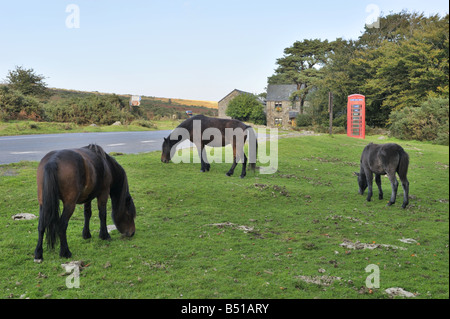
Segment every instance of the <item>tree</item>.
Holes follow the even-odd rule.
[[[366,96],[366,120],[368,125],[382,127],[390,124],[389,115],[394,111],[409,107],[418,107],[430,96],[448,96],[449,86],[449,15],[442,17],[434,15],[425,18],[424,14],[403,12],[391,14],[380,18],[380,28],[366,28],[363,34],[356,40],[349,41],[338,39],[329,43],[330,48],[322,67],[314,72],[314,77],[310,77],[309,88],[314,87],[313,95],[309,90],[308,100],[314,112],[314,120],[319,123],[327,117],[327,104],[328,92],[332,92],[334,97],[335,115],[342,118],[346,109],[347,96],[354,93],[360,93]]]
[[[263,111],[263,107],[256,96],[252,94],[248,94],[244,93],[237,96],[232,99],[228,105],[226,112],[226,115],[232,117],[230,118],[237,119],[243,121],[250,121],[256,124],[264,124],[265,120],[265,116]]]
[[[51,94],[48,90],[47,85],[44,81],[45,77],[42,75],[37,75],[33,69],[27,69],[20,66],[16,66],[14,70],[8,72],[6,79],[7,83],[11,89],[19,91],[24,95],[40,97],[47,97]]]
[[[328,40],[321,41],[320,39],[308,40],[306,39],[302,41],[296,41],[292,46],[285,49],[283,58],[276,59],[278,67],[275,71],[275,74],[268,79],[269,84],[290,84],[295,83],[297,86],[297,90],[290,99],[300,98],[300,113],[303,113],[303,108],[306,97],[310,90],[314,85],[314,81],[321,76],[320,68],[326,64],[329,55],[332,49]]]

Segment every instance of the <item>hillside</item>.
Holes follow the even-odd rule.
[[[151,101],[161,101],[166,105],[175,107],[178,106],[184,107],[188,106],[208,108],[214,109],[218,109],[218,102],[214,101],[196,100],[173,98],[146,96],[142,95],[142,100]],[[112,93],[104,93],[96,91],[82,91],[66,89],[54,88],[50,88],[53,94],[53,99],[57,99],[62,96],[67,97],[72,95],[75,96],[84,96],[93,94],[100,95],[108,95]],[[118,96],[130,99],[132,94],[117,94]]]

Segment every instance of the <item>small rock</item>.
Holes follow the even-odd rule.
[[[37,216],[33,214],[27,213],[21,213],[19,214],[13,215],[12,218],[14,220],[32,220],[37,218]]]
[[[114,230],[118,230],[117,229],[115,225],[107,225],[107,229],[108,233],[109,233]]]
[[[404,243],[411,244],[417,243],[417,241],[411,238],[401,238],[403,239],[400,239],[398,240]]]
[[[416,295],[410,292],[406,291],[402,288],[396,287],[392,287],[394,288],[389,288],[384,291],[389,295],[389,296],[394,297],[398,296],[410,298],[413,297],[417,296]]]

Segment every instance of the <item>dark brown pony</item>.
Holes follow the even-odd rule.
[[[100,232],[99,237],[104,240],[110,239],[106,224],[107,205],[108,197],[111,197],[112,207],[112,219],[119,232],[126,236],[130,237],[134,235],[136,210],[129,191],[126,173],[116,160],[104,152],[100,146],[90,145],[82,148],[52,151],[45,155],[38,166],[37,175],[38,197],[40,214],[38,228],[39,236],[37,246],[35,250],[35,261],[40,262],[43,258],[43,239],[45,231],[48,244],[52,249],[55,245],[59,236],[60,243],[60,256],[68,258],[72,255],[68,247],[66,233],[69,220],[74,211],[76,204],[84,204],[84,212],[85,222],[82,234],[83,238],[90,238],[89,221],[91,217],[91,201],[96,198],[99,211],[100,223]],[[63,211],[61,216],[59,210],[59,199],[63,204]]]
[[[228,177],[232,175],[238,162],[242,161],[242,171],[240,177],[243,178],[246,176],[246,167],[248,159],[244,152],[244,145],[248,136],[249,146],[249,166],[251,170],[255,170],[256,166],[257,138],[254,130],[249,126],[238,120],[230,119],[224,119],[207,117],[203,115],[197,115],[184,121],[163,141],[162,150],[161,161],[165,163],[169,163],[175,153],[177,144],[185,140],[189,140],[196,146],[201,162],[201,172],[205,172],[210,170],[210,165],[206,156],[205,146],[216,147],[222,147],[231,144],[233,151],[233,162],[231,167],[226,174]]]
[[[387,174],[388,177],[391,183],[392,189],[391,197],[388,203],[389,206],[395,203],[399,183],[396,178],[396,172],[399,175],[404,193],[403,194],[404,197],[402,207],[405,208],[409,202],[409,182],[407,178],[407,175],[409,163],[409,157],[402,147],[397,144],[391,143],[381,145],[370,143],[364,149],[361,156],[360,165],[360,173],[355,173],[358,177],[359,192],[362,196],[368,186],[368,192],[367,201],[370,201],[373,194],[372,186],[373,182],[373,174],[375,174],[375,180],[379,190],[379,200],[383,199],[383,192],[381,186],[381,175]]]

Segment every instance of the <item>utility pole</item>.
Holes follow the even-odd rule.
[[[333,96],[332,92],[329,92],[329,102],[328,106],[329,118],[329,134],[332,135],[332,131],[333,113]]]

